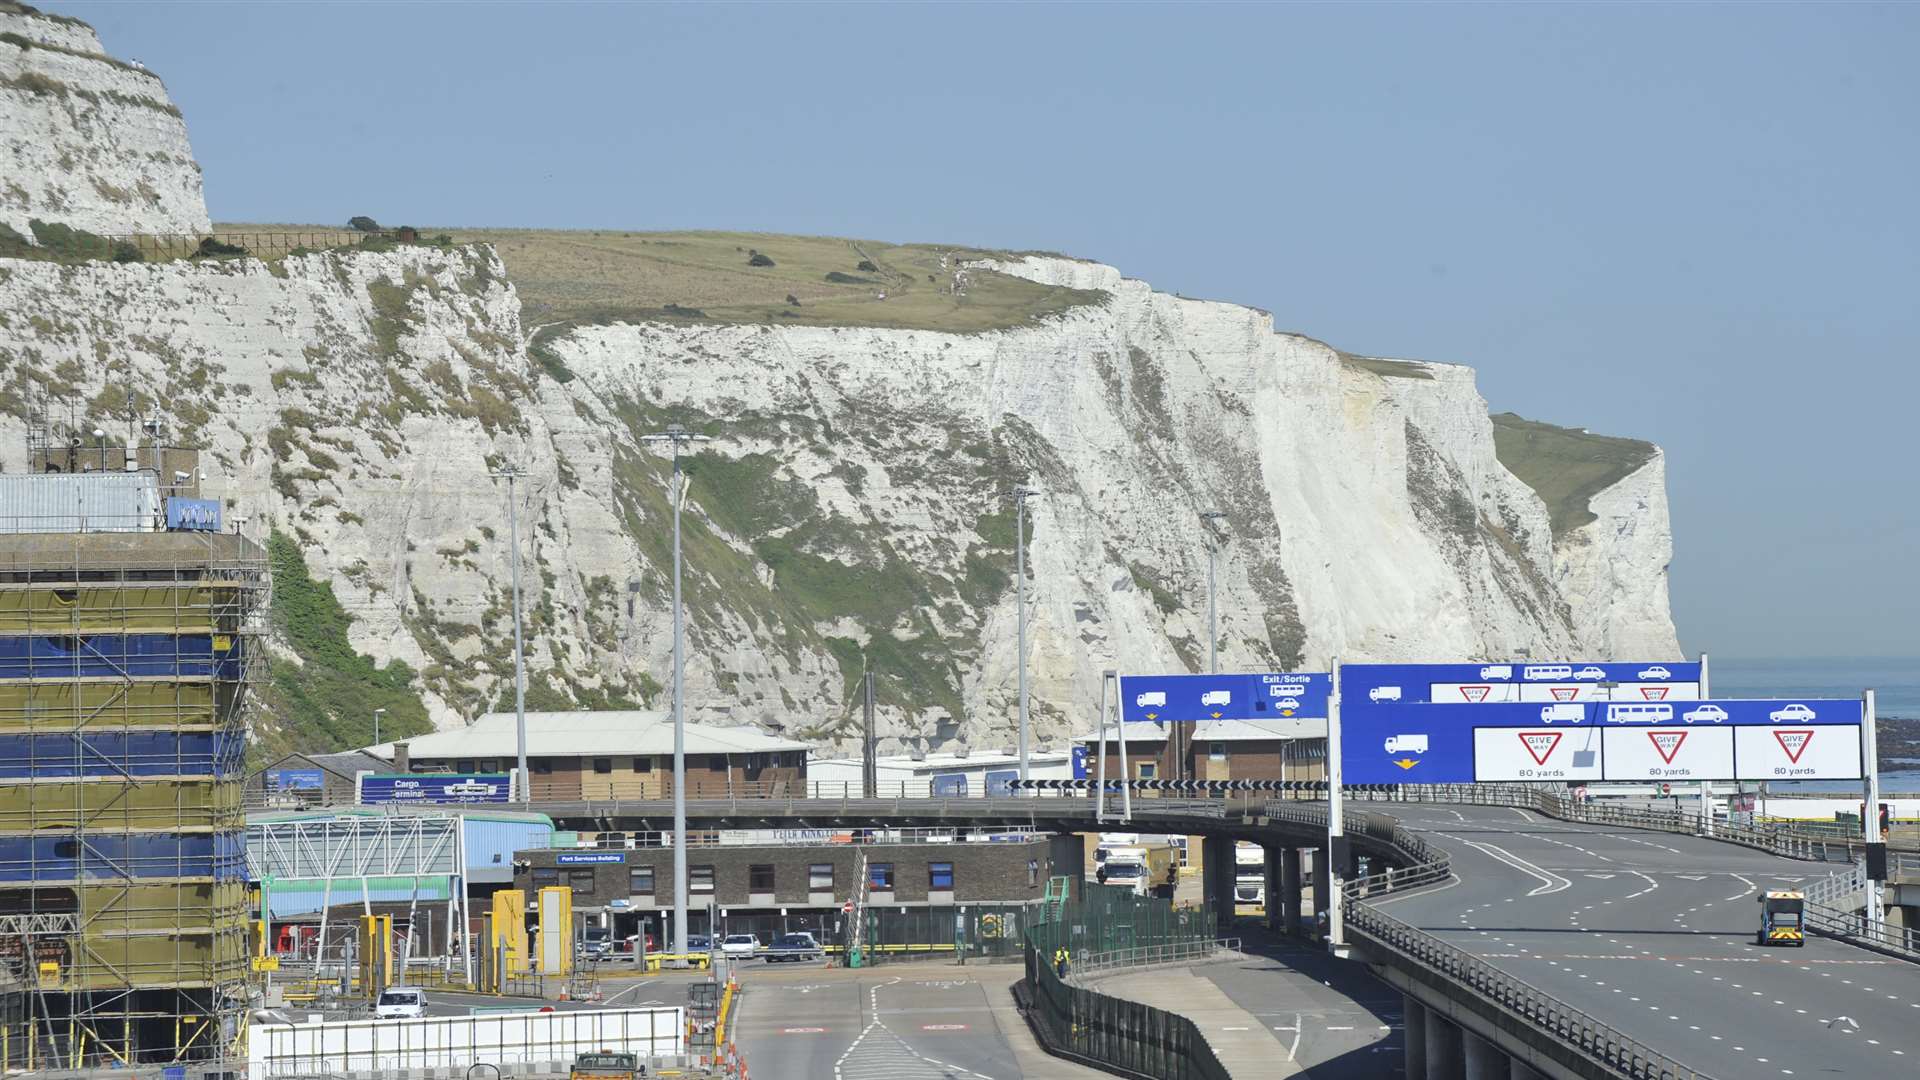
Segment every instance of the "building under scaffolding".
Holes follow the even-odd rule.
[[[242,1058],[249,958],[241,787],[246,733],[267,597],[266,555],[256,544],[218,529],[218,506],[192,497],[193,468],[177,450],[162,447],[153,457],[179,467],[168,478],[124,453],[112,469],[0,477],[0,1066],[8,1070],[118,1067],[146,1063],[223,1063]],[[29,453],[37,468],[60,468],[46,453]]]

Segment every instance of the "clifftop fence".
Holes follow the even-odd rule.
[[[442,234],[426,239],[410,228],[367,232],[342,229],[221,231],[173,234],[97,234],[35,222],[33,243],[18,235],[0,232],[0,257],[71,263],[101,261],[121,263],[146,263],[182,260],[250,257],[266,260],[346,248],[385,252],[401,246],[452,246],[451,237]]]

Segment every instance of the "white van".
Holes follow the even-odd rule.
[[[1231,692],[1227,690],[1212,690],[1202,694],[1200,701],[1202,706],[1225,706],[1231,703]]]
[[[1142,708],[1154,706],[1164,707],[1166,703],[1166,694],[1163,690],[1153,692],[1146,692],[1138,694],[1136,698],[1136,706]]]
[[[1570,680],[1573,676],[1573,668],[1569,665],[1540,665],[1523,667],[1523,677],[1528,680]]]
[[[1511,679],[1513,675],[1512,665],[1488,665],[1480,668],[1480,679]]]
[[[1426,753],[1429,748],[1429,734],[1401,734],[1387,737],[1384,745],[1386,753]]]
[[[373,1018],[377,1020],[424,1018],[427,1003],[425,990],[403,986],[392,986],[382,992],[374,1005]]]
[[[1557,720],[1578,723],[1583,722],[1586,716],[1585,706],[1577,703],[1556,703],[1544,706],[1541,710],[1541,719],[1543,723],[1551,723]]]
[[[1369,692],[1369,698],[1373,701],[1401,701],[1402,691],[1399,686],[1381,686],[1372,688]]]

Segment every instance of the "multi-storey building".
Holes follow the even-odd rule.
[[[0,476],[0,1054],[6,1069],[62,1069],[231,1060],[243,1040],[248,960],[241,777],[257,642],[268,591],[265,552],[240,536],[219,531],[220,504],[193,498],[196,471],[189,452],[159,447],[94,452],[39,430],[28,459],[40,473]]]

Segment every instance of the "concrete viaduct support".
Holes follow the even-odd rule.
[[[1545,1080],[1541,1073],[1473,1032],[1464,1030],[1451,1020],[1432,1011],[1411,996],[1404,996],[1404,1029],[1406,1080]]]
[[[1236,873],[1236,843],[1232,837],[1210,835],[1203,839],[1203,900],[1215,913],[1220,933],[1229,932],[1234,916],[1234,884]]]
[[[1301,870],[1301,850],[1296,848],[1278,848],[1281,884],[1278,901],[1282,907],[1282,929],[1284,933],[1296,937],[1300,934],[1302,922],[1303,878]]]

